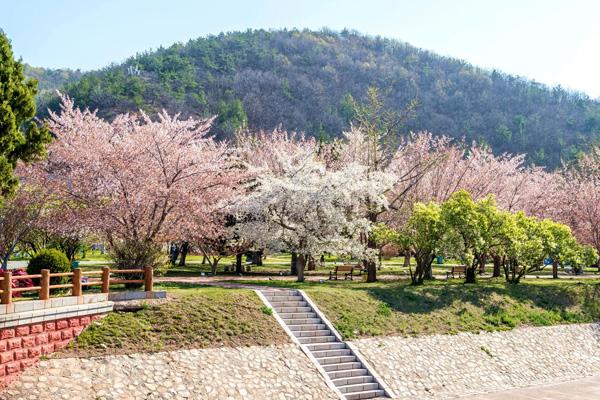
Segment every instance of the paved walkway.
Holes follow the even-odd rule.
[[[555,384],[516,389],[460,398],[460,400],[503,400],[505,399],[518,400],[596,400],[600,399],[600,376],[596,376],[588,378]]]

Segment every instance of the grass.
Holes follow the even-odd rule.
[[[454,334],[460,332],[498,331],[523,326],[542,326],[567,323],[582,323],[600,320],[600,280],[527,280],[517,285],[507,284],[500,280],[483,279],[475,285],[468,285],[459,280],[433,281],[420,286],[412,286],[407,282],[380,282],[372,284],[346,281],[302,284],[280,281],[252,281],[256,284],[302,288],[312,298],[345,338],[352,338],[387,335],[403,335]]]
[[[289,343],[288,337],[273,318],[261,307],[262,303],[253,291],[240,289],[177,285],[164,285],[156,289],[167,289],[169,295],[172,299],[167,302],[155,305],[146,305],[136,312],[113,312],[91,325],[66,349],[60,353],[58,357],[85,357],[99,355],[151,352],[190,348],[220,347],[225,346],[232,347]]]

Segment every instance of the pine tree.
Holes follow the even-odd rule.
[[[5,34],[0,29],[0,193],[3,197],[12,193],[18,184],[18,180],[14,174],[14,168],[19,160],[27,162],[37,159],[45,155],[45,149],[51,138],[50,133],[46,127],[37,125],[32,119],[36,113],[35,96],[37,92],[37,81],[32,79],[25,79],[22,63],[14,59],[10,43]]]

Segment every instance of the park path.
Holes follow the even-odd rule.
[[[505,399],[518,400],[600,400],[600,376],[595,376],[587,378],[553,384],[508,390],[472,396],[461,397],[460,400],[503,400]]]

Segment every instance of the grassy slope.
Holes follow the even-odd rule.
[[[458,280],[436,281],[420,286],[412,286],[406,282],[381,282],[373,284],[358,282],[337,282],[294,284],[273,281],[256,283],[297,287],[304,289],[346,338],[390,335],[452,334],[463,331],[471,332],[505,330],[528,325],[539,326],[566,323],[592,322],[600,319],[600,280],[573,280],[553,281],[552,280],[528,280],[517,285],[507,284],[501,281],[481,280],[477,285],[467,285]]]
[[[252,291],[209,287],[200,287],[170,286],[167,293],[175,299],[159,305],[149,306],[136,312],[114,312],[87,328],[69,348],[59,354],[60,357],[73,356],[85,356],[147,352],[188,348],[263,345],[286,343],[290,340],[272,316],[267,315],[261,311],[262,304],[259,299]]]

